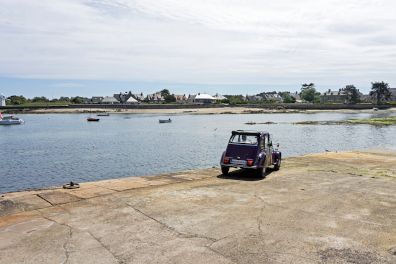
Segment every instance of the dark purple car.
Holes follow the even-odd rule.
[[[264,171],[272,165],[275,170],[279,170],[281,163],[281,152],[273,149],[271,138],[269,132],[236,130],[237,131],[232,131],[232,135],[227,146],[226,151],[223,152],[220,162],[222,172],[224,175],[228,174],[230,167],[249,169],[253,169],[257,170],[258,174],[262,175]]]

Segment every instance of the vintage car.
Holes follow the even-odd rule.
[[[258,175],[263,175],[263,171],[267,171],[267,169],[273,166],[274,170],[279,170],[281,163],[281,152],[273,149],[271,137],[268,132],[237,130],[233,131],[227,147],[223,153],[220,162],[221,170],[224,175],[227,175],[230,167],[246,169],[253,169],[257,171]]]

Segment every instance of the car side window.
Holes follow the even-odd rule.
[[[262,137],[260,140],[260,148],[263,149],[265,148],[265,137]]]
[[[269,147],[268,148],[270,147],[270,141],[271,143],[269,136],[270,135],[265,135],[265,140],[264,144],[265,148]]]

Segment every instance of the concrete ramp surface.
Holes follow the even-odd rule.
[[[233,171],[226,177],[221,175],[218,169],[196,170],[150,177],[134,177],[81,184],[81,189],[67,190],[54,188],[47,190],[20,192],[4,194],[0,199],[0,263],[213,263],[396,263],[396,153],[381,151],[362,152],[326,153],[285,159],[281,171],[271,172],[262,180],[247,172]]]

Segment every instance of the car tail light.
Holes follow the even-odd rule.
[[[246,162],[247,166],[253,166],[254,162],[254,160],[252,159],[247,159],[247,164]]]
[[[224,157],[223,162],[225,164],[229,164],[230,162],[230,158],[226,157]]]

